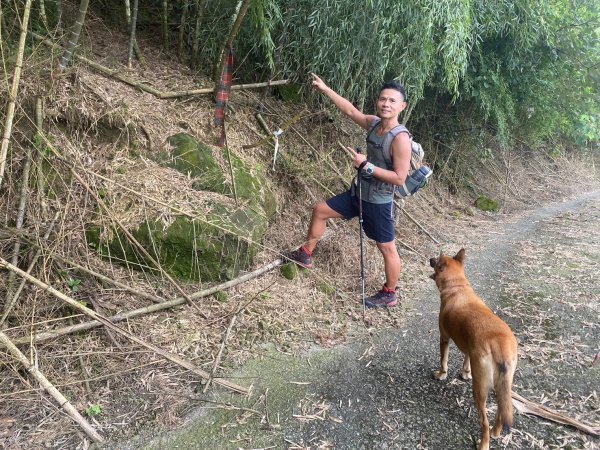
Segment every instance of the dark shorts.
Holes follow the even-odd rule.
[[[395,224],[393,202],[382,204],[376,204],[367,202],[363,200],[363,229],[368,237],[378,243],[387,243],[395,240],[395,234],[394,226]],[[326,200],[327,205],[335,211],[342,215],[346,220],[359,216],[359,203],[357,197],[351,195],[350,190]]]

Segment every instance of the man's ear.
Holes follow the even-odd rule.
[[[460,262],[460,263],[464,263],[465,255],[465,250],[463,247],[454,257],[453,259]]]

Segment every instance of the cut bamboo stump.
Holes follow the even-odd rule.
[[[23,345],[35,342],[44,342],[62,336],[78,332],[85,331],[102,326],[100,321],[95,320],[61,328],[51,331],[35,334],[18,339],[12,341],[17,345]],[[242,283],[257,277],[277,267],[282,264],[282,259],[277,259],[271,263],[241,277],[204,290],[190,295],[191,298],[195,300],[235,286]],[[171,308],[185,304],[186,298],[177,298],[172,300],[129,311],[112,316],[107,319],[114,323]]]

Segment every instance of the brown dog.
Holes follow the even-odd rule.
[[[433,373],[436,379],[443,380],[447,377],[449,342],[451,338],[465,356],[461,374],[463,379],[473,378],[472,388],[475,403],[479,413],[482,435],[479,450],[489,450],[490,431],[486,411],[486,402],[490,388],[494,387],[498,405],[496,420],[491,432],[492,437],[499,437],[503,429],[510,429],[513,422],[513,412],[511,396],[512,382],[517,363],[517,341],[507,324],[494,314],[476,294],[465,276],[464,267],[465,250],[461,249],[453,258],[440,253],[439,257],[430,259],[430,265],[435,269],[432,276],[440,292],[441,302],[439,320],[441,364],[440,370]]]

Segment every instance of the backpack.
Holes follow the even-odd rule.
[[[433,173],[431,168],[423,164],[424,154],[424,150],[420,144],[412,140],[412,136],[408,130],[404,125],[398,125],[386,134],[383,143],[383,156],[388,167],[392,167],[391,143],[396,136],[402,132],[407,132],[411,139],[411,159],[408,174],[403,185],[395,187],[394,194],[399,197],[407,197],[415,194],[422,188],[427,185],[428,179]],[[380,120],[375,120],[371,126],[367,134],[367,139],[380,123]]]

